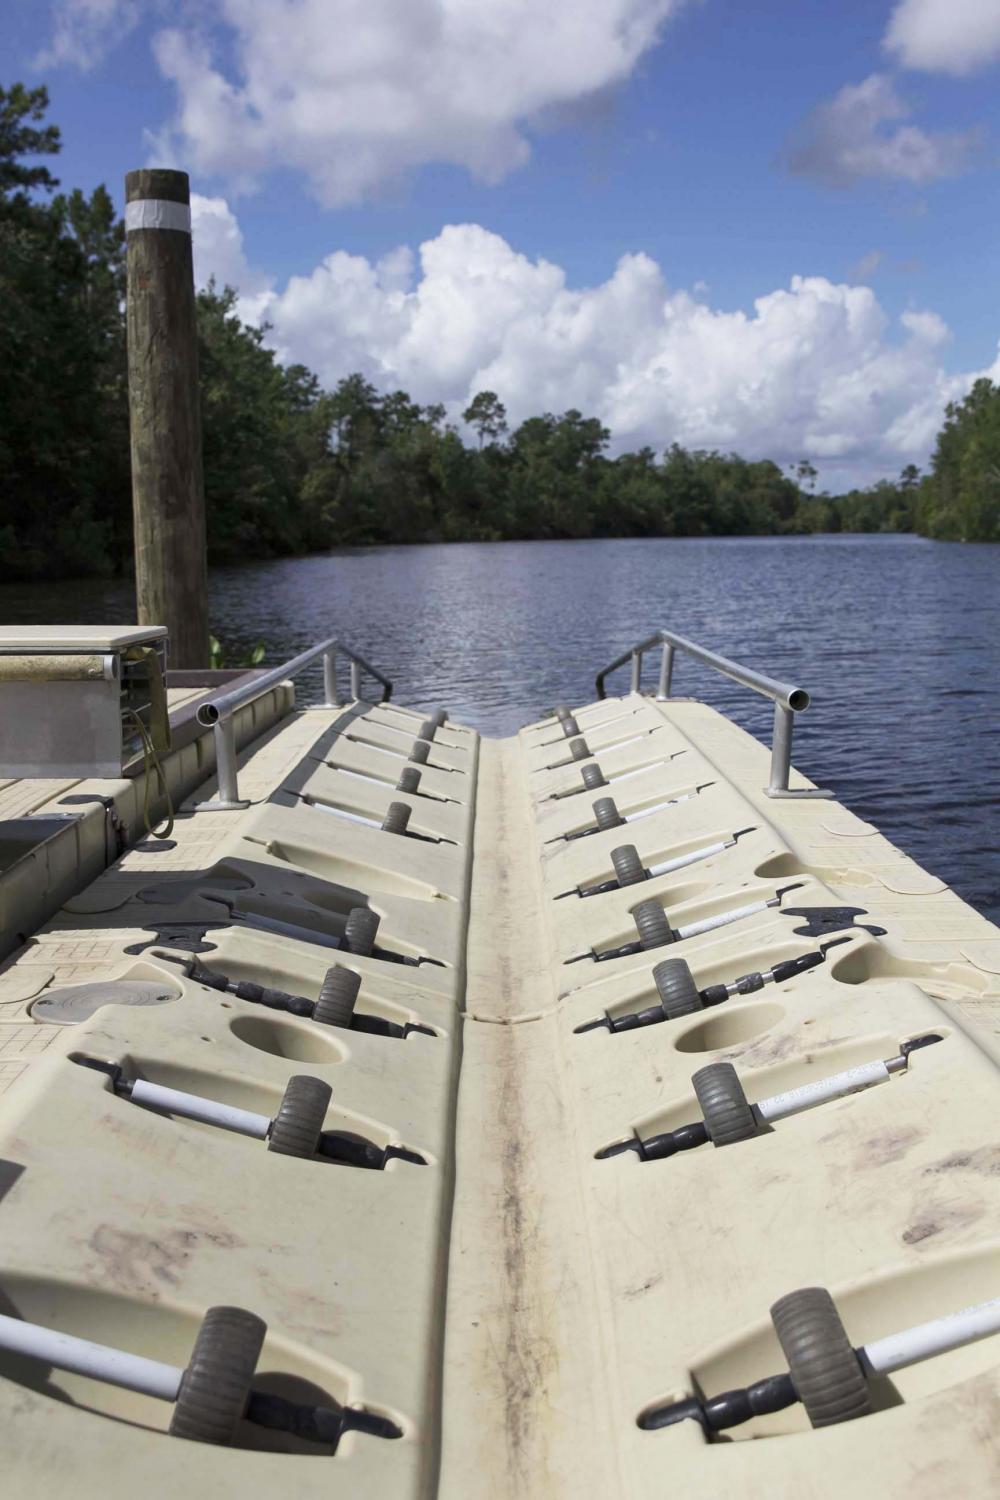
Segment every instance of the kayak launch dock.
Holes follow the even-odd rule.
[[[19,1497],[319,1496],[403,1500],[532,1497],[907,1496],[992,1493],[1000,1461],[1000,1134],[1000,930],[791,765],[792,728],[809,695],[660,630],[599,675],[593,703],[557,709],[504,741],[393,704],[390,682],[341,641],[326,641],[279,669],[165,688],[173,747],[147,750],[118,777],[4,778],[0,730],[0,1413],[9,1491]],[[705,704],[673,694],[694,660],[775,702],[770,749]],[[326,705],[296,709],[292,678],[323,664]],[[84,644],[93,656],[137,648],[106,633]],[[604,679],[625,666],[632,678],[611,698]],[[643,693],[643,659],[656,652],[658,679]],[[39,645],[0,638],[2,658]],[[166,827],[161,772],[176,810]]]

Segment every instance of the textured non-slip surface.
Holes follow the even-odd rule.
[[[364,1404],[401,1426],[396,1442],[352,1433],[333,1457],[240,1426],[236,1448],[214,1448],[168,1436],[169,1406],[0,1358],[0,1421],[11,1493],[28,1496],[151,1496],[539,1497],[792,1496],[989,1494],[997,1485],[1000,1354],[996,1338],[901,1372],[872,1391],[872,1415],[815,1431],[798,1405],[709,1443],[692,1421],[655,1433],[637,1427],[643,1410],[679,1396],[716,1393],[787,1368],[767,1309],[797,1287],[828,1286],[854,1344],[998,1294],[1000,932],[836,802],[768,800],[766,750],[703,704],[628,697],[574,709],[593,760],[577,762],[555,718],[498,742],[446,722],[436,733],[416,794],[395,790],[423,718],[390,704],[303,712],[272,728],[241,753],[242,814],[195,809],[214,789],[206,781],[182,810],[169,844],[146,839],[71,900],[0,969],[0,1090],[0,1291],[1,1310],[184,1366],[207,1306],[236,1303],[268,1322],[257,1387],[303,1399]],[[72,1054],[119,1064],[125,1073],[274,1117],[291,1075],[311,1075],[333,1090],[324,1127],[422,1155],[375,1172],[268,1151],[264,1143],[132,1105]],[[709,1063],[732,1063],[750,1102],[895,1053],[902,1041],[930,1030],[943,1037],[888,1083],[784,1120],[751,1138],[644,1163],[633,1152],[598,1160],[607,1145],[675,1129],[700,1117],[692,1076]],[[746,997],[623,1033],[575,1028],[659,1004],[654,966],[683,958],[702,989],[806,952],[843,937],[816,968]],[[430,1029],[401,1037],[325,1025],[249,1002],[189,978],[190,958],[221,974],[315,1000],[334,961],[361,976],[354,1013]],[[144,1007],[108,1004],[76,1027],[35,1022],[31,1003],[50,991],[119,980],[148,982],[176,998]],[[634,908],[658,902],[672,931],[757,906],[738,919],[651,950],[595,957],[638,940]],[[579,890],[614,879],[613,849],[633,843],[644,868],[729,844],[663,875],[584,898]],[[330,946],[358,906],[380,917],[374,953],[361,957]],[[580,839],[602,794],[630,821]],[[406,836],[380,829],[391,801],[411,807]],[[585,791],[580,766],[597,763],[610,785]]]

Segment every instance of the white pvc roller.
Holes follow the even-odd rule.
[[[743,907],[735,908],[708,918],[676,928],[677,938],[686,938],[710,931],[766,909],[772,905],[772,901],[759,901]]]
[[[385,778],[340,766],[327,762],[326,764],[340,774],[369,782],[373,782],[383,785],[388,784]]]
[[[130,1096],[133,1101],[164,1109],[171,1113],[217,1126],[260,1139],[266,1138],[271,1124],[270,1117],[223,1104],[216,1101],[142,1080],[133,1083]]]
[[[679,869],[732,847],[735,841],[731,840],[718,842],[699,848],[686,854],[648,867],[648,875],[652,877]]]
[[[662,766],[668,764],[668,759],[663,759],[627,772],[613,774],[607,777],[608,784],[621,782]],[[603,754],[604,750],[612,747],[603,747],[596,754]]]
[[[88,1376],[104,1382],[169,1401],[176,1400],[183,1373],[179,1368],[0,1314],[0,1347],[14,1353],[29,1356],[55,1368]]]
[[[619,749],[631,744],[639,742],[647,737],[647,733],[642,733],[620,740],[616,741],[600,746],[595,753],[602,754],[609,751]]]
[[[769,1122],[785,1118],[831,1100],[851,1095],[887,1081],[891,1075],[884,1061],[878,1060],[851,1068],[760,1101],[754,1107],[755,1112],[762,1121]]]
[[[306,797],[305,799],[309,806],[329,815],[337,816],[352,822],[376,828],[381,828],[381,823],[377,820]]]
[[[622,821],[627,823],[640,820],[668,807],[690,800],[694,797],[696,793],[680,794],[680,796],[656,803],[647,808],[624,816]]]
[[[389,756],[395,759],[401,759],[406,758],[406,752],[392,749],[352,736],[345,736],[349,741],[364,747],[365,751],[370,751]]]
[[[1000,1297],[968,1307],[952,1314],[866,1344],[858,1350],[860,1361],[869,1373],[886,1374],[1000,1332]]]

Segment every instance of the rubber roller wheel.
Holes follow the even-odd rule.
[[[635,846],[627,845],[611,850],[611,857],[615,872],[620,886],[625,887],[645,881],[649,877]]]
[[[635,907],[632,913],[637,929],[642,948],[647,950],[668,944],[674,940],[674,935],[663,907],[657,901],[645,901]]]
[[[190,1440],[221,1445],[230,1445],[246,1408],[257,1363],[266,1333],[266,1323],[254,1314],[236,1307],[218,1306],[208,1309],[197,1335],[189,1362],[184,1372],[168,1428],[172,1435]]]
[[[613,798],[601,798],[594,802],[593,811],[598,828],[603,831],[620,826],[623,822]]]
[[[289,1080],[276,1116],[273,1121],[267,1143],[269,1151],[301,1158],[310,1158],[315,1155],[332,1094],[330,1084],[310,1075],[296,1075]]]
[[[437,708],[430,717],[429,721],[439,728],[443,726],[447,721],[447,711],[442,708]]]
[[[595,764],[582,767],[582,777],[585,788],[591,790],[607,784],[606,779],[600,767]]]
[[[420,770],[413,766],[405,766],[401,772],[396,789],[404,793],[413,794],[417,792],[420,784],[421,776]]]
[[[591,752],[585,739],[581,737],[570,741],[570,749],[572,758],[575,762],[591,758]]]
[[[327,970],[313,1012],[313,1019],[319,1023],[347,1028],[351,1025],[356,1001],[361,984],[361,975],[340,965],[334,965]]]
[[[398,802],[391,802],[381,825],[383,831],[401,835],[405,833],[411,814],[411,808],[406,804]]]
[[[417,738],[414,743],[409,756],[409,760],[418,764],[425,764],[428,759],[431,748],[430,742],[426,739],[422,738]]]
[[[664,1016],[668,1019],[675,1019],[701,1010],[704,1006],[699,990],[689,965],[683,959],[665,959],[654,967],[653,975]]]
[[[562,727],[564,734],[567,738],[580,733],[578,722],[574,716],[569,715],[562,719]]]
[[[437,731],[438,725],[434,719],[426,719],[421,725],[417,733],[417,738],[422,740],[433,741]]]
[[[342,945],[345,951],[361,956],[371,956],[375,939],[381,920],[378,914],[365,907],[356,907],[350,911],[346,921]]]
[[[805,1288],[781,1297],[771,1308],[772,1322],[787,1360],[792,1380],[814,1428],[831,1426],[867,1415],[871,1410],[869,1386],[829,1291],[822,1288]]]
[[[555,715],[559,720],[563,720],[571,715],[571,709],[567,704],[561,703],[556,706],[554,710]]]
[[[750,1139],[758,1133],[758,1126],[734,1067],[730,1062],[708,1064],[692,1076],[692,1083],[701,1108],[706,1128],[714,1146],[719,1147]]]

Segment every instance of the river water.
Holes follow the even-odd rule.
[[[811,538],[659,539],[370,548],[214,570],[210,581],[212,628],[237,662],[260,640],[276,664],[326,636],[338,634],[394,679],[396,700],[419,708],[445,705],[453,717],[494,735],[511,733],[557,701],[588,702],[597,668],[662,624],[775,677],[806,686],[814,701],[796,723],[794,763],[996,921],[1000,911],[1000,546],[940,544],[909,536],[823,536]],[[129,586],[87,581],[0,586],[0,622],[120,622],[135,618]],[[771,704],[680,657],[673,682],[678,694],[703,697],[769,743]],[[318,672],[299,681],[306,700],[319,693]],[[645,686],[654,687],[656,665],[649,661]],[[609,686],[627,688],[627,669]]]

